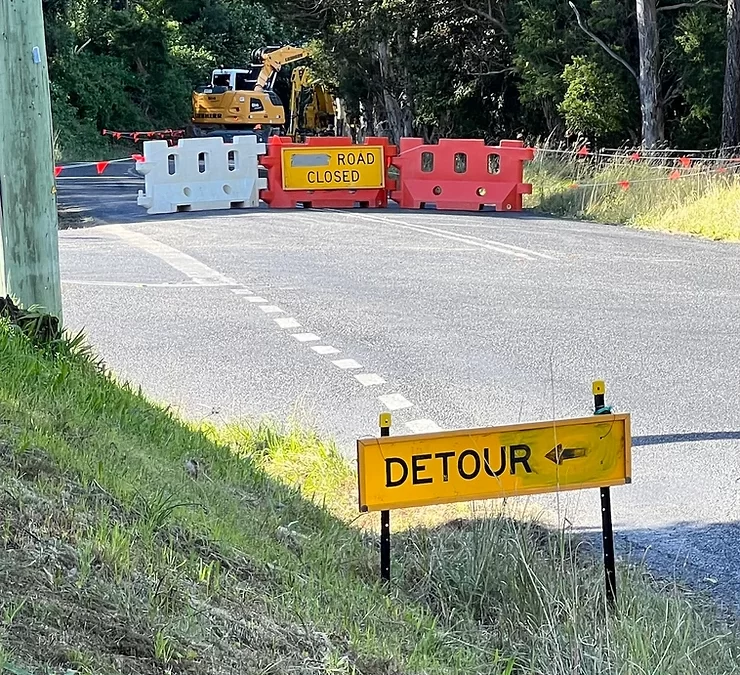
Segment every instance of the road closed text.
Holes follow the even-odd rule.
[[[339,185],[344,185],[348,183],[357,183],[360,179],[360,173],[356,170],[339,170],[329,171],[331,170],[319,171],[309,170],[306,175],[306,179],[310,185],[323,185],[328,186],[332,184]]]
[[[379,146],[328,147],[317,146],[315,147],[287,147],[282,149],[283,190],[294,190],[378,189],[385,187],[385,169],[384,148]]]
[[[362,439],[357,442],[359,505],[361,511],[385,510],[454,502],[492,499],[584,488],[620,485],[630,481],[631,468],[629,416],[625,414],[522,424],[504,427],[437,432],[428,434]]]

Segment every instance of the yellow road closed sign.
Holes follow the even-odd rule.
[[[368,189],[385,187],[385,167],[383,146],[362,146],[322,147],[282,148],[282,165],[283,189],[290,190]]]
[[[630,417],[627,413],[478,429],[357,440],[360,511],[375,511],[454,502],[500,498],[586,488],[605,487],[629,483],[631,479],[631,450]]]

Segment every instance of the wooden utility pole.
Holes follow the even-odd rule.
[[[52,130],[49,79],[45,45],[42,0],[0,0],[0,294],[15,297],[25,309],[35,304],[61,319],[61,304],[56,199],[52,142]]]
[[[727,41],[726,67],[725,72],[723,100],[722,135],[722,146],[727,147],[737,145],[740,141],[740,4],[740,0],[728,0],[726,29]]]

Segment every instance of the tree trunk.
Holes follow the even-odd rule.
[[[380,71],[380,79],[382,91],[382,104],[384,109],[388,135],[392,143],[398,143],[401,136],[412,136],[412,115],[405,99],[405,93],[400,96],[396,93],[399,88],[386,41],[382,41],[377,44],[377,52]]]
[[[740,0],[728,0],[727,15],[727,44],[726,65],[724,83],[722,129],[722,143],[724,147],[737,145],[740,141],[740,126],[738,118],[740,115]]]
[[[642,143],[645,148],[652,148],[664,139],[664,123],[662,105],[660,98],[659,66],[660,62],[656,4],[655,0],[636,0],[636,7],[638,31],[640,61],[639,84],[642,121]]]
[[[545,96],[541,100],[541,105],[548,133],[548,139],[562,136],[562,123],[561,119],[558,115],[556,105],[552,98]]]
[[[372,101],[368,99],[366,100],[361,100],[359,104],[360,110],[360,125],[358,139],[356,142],[363,142],[367,136],[376,136],[374,107]]]

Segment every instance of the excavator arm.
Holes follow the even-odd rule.
[[[305,66],[298,66],[293,70],[291,79],[292,83],[290,106],[290,122],[287,133],[297,141],[308,135],[335,135],[336,116],[337,112],[333,97],[325,85],[316,80],[310,69]]]
[[[299,66],[294,69],[292,74],[291,81],[292,85],[291,90],[290,109],[291,117],[287,135],[294,136],[301,125],[302,112],[301,99],[304,90],[310,86],[312,79],[310,71],[307,67]]]
[[[257,79],[255,87],[255,91],[264,91],[265,86],[272,75],[280,70],[283,66],[303,59],[308,56],[308,52],[304,49],[297,47],[289,46],[285,46],[273,51],[262,53],[262,60],[263,64]]]

